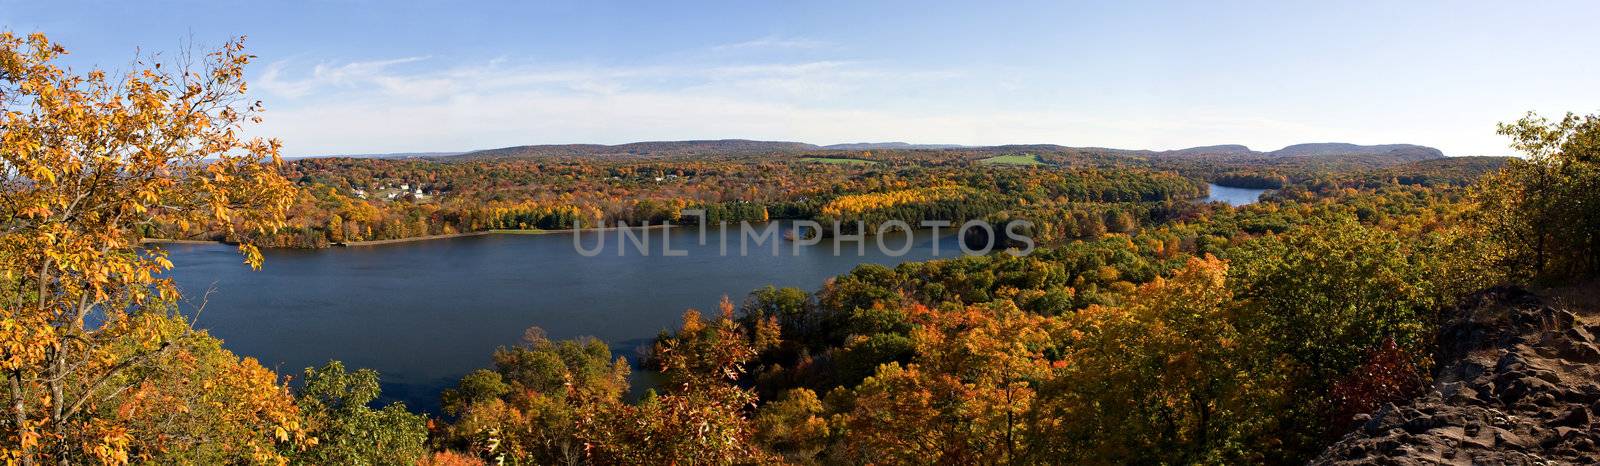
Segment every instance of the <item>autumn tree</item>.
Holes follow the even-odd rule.
[[[142,381],[124,376],[177,350],[172,335],[160,333],[144,321],[178,297],[171,280],[159,275],[172,266],[159,248],[139,248],[137,229],[162,218],[185,229],[216,228],[238,240],[246,263],[255,268],[263,261],[252,240],[282,225],[292,186],[277,173],[279,142],[240,137],[244,124],[258,121],[259,103],[244,102],[244,68],[251,60],[240,41],[231,41],[195,66],[171,66],[139,60],[128,74],[116,79],[97,69],[79,74],[54,64],[66,51],[39,33],[25,37],[0,32],[0,226],[0,299],[0,364],[8,413],[0,427],[6,439],[3,456],[22,465],[45,461],[78,462],[93,456],[117,456],[129,447],[115,440],[116,421],[93,417],[104,406]]]
[[[679,330],[658,340],[651,357],[665,378],[661,395],[648,396],[635,405],[615,405],[580,418],[579,423],[591,460],[602,464],[758,464],[774,462],[774,458],[753,440],[754,428],[748,414],[758,400],[753,392],[735,384],[745,372],[745,366],[758,352],[755,339],[734,317],[732,303],[724,296],[718,318],[705,320],[694,310],[687,311]]]
[[[1105,218],[1106,218],[1105,224],[1107,229],[1112,232],[1119,233],[1127,233],[1133,231],[1137,226],[1137,222],[1128,212],[1121,210],[1107,211]]]
[[[328,220],[326,226],[327,237],[328,241],[337,243],[345,241],[345,236],[344,225],[342,219],[339,215],[333,215]]]
[[[1400,236],[1394,232],[1360,224],[1345,215],[1294,228],[1284,234],[1259,238],[1234,251],[1229,277],[1239,302],[1238,326],[1265,371],[1267,358],[1278,358],[1279,368],[1293,383],[1287,394],[1296,401],[1293,411],[1283,413],[1285,444],[1298,455],[1313,453],[1330,436],[1346,426],[1327,423],[1337,409],[1328,397],[1332,382],[1344,379],[1368,360],[1371,353],[1392,342],[1419,370],[1426,370],[1426,356],[1443,299],[1436,291],[1442,279],[1438,263],[1421,249],[1422,241]]]
[[[1271,378],[1250,375],[1250,358],[1235,320],[1233,295],[1227,284],[1228,265],[1216,258],[1192,258],[1170,277],[1143,284],[1119,306],[1092,306],[1070,317],[1058,369],[1042,391],[1042,406],[1035,419],[1043,433],[1038,447],[1052,456],[1094,463],[1142,461],[1176,464],[1213,463],[1250,459],[1243,450],[1251,436],[1270,423]]]
[[[537,327],[527,330],[520,344],[499,349],[494,353],[495,369],[474,371],[443,395],[444,413],[457,419],[442,433],[447,446],[477,453],[487,459],[501,463],[570,464],[582,461],[587,453],[579,429],[583,418],[614,409],[627,389],[628,365],[622,358],[613,358],[608,347],[598,339],[551,341]]]
[[[340,361],[331,361],[319,368],[307,368],[296,397],[297,404],[307,420],[306,427],[317,439],[315,445],[296,455],[296,460],[314,464],[414,464],[426,454],[428,434],[423,416],[409,412],[403,403],[391,403],[377,410],[369,406],[381,395],[377,373],[367,368],[348,372]]]
[[[251,358],[241,358],[222,348],[221,341],[200,331],[192,331],[183,318],[147,312],[133,317],[148,327],[150,338],[168,346],[153,354],[143,342],[124,340],[112,345],[110,358],[120,360],[145,354],[145,361],[115,374],[104,385],[124,390],[89,406],[76,424],[78,440],[95,442],[81,445],[87,452],[65,452],[57,456],[111,464],[126,462],[170,464],[279,464],[317,442],[307,429],[295,400],[276,374]]]
[[[831,459],[852,463],[887,461],[902,464],[929,462],[948,464],[1018,464],[1033,461],[1026,449],[1031,432],[1028,421],[1040,382],[1048,376],[1051,363],[1043,353],[1052,347],[1052,320],[1019,310],[1007,300],[988,305],[954,306],[937,310],[914,304],[907,312],[917,328],[911,333],[916,355],[910,364],[887,363],[853,389],[830,395],[829,399],[842,414],[835,418],[841,442]]]
[[[1484,178],[1475,189],[1476,199],[1482,207],[1483,221],[1499,246],[1497,258],[1513,277],[1552,279],[1600,273],[1600,115],[1577,116],[1569,113],[1556,122],[1531,113],[1518,121],[1499,125],[1499,133],[1512,139],[1511,146],[1528,156],[1511,160],[1498,172]]]
[[[815,464],[820,453],[826,448],[830,433],[825,407],[815,392],[805,388],[797,388],[786,392],[775,400],[765,403],[753,420],[755,433],[754,441],[771,451],[782,456],[785,461],[802,464]]]

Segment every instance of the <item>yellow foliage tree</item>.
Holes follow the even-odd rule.
[[[160,248],[139,248],[139,230],[160,220],[176,223],[183,230],[195,225],[215,228],[238,240],[247,264],[259,268],[262,258],[252,241],[282,226],[294,187],[278,174],[278,141],[239,137],[243,125],[259,121],[260,103],[244,103],[244,66],[252,59],[235,40],[207,56],[202,65],[174,67],[139,60],[125,77],[113,78],[98,69],[80,75],[53,64],[66,51],[40,33],[24,37],[0,32],[0,230],[0,368],[7,413],[0,426],[4,440],[0,457],[15,463],[110,461],[125,459],[128,443],[116,421],[92,418],[97,408],[142,382],[125,376],[175,350],[172,338],[144,319],[178,297],[171,280],[159,275],[172,266]]]
[[[1041,352],[1051,344],[1052,320],[1022,311],[1006,300],[991,304],[952,309],[931,309],[915,304],[906,311],[918,326],[912,335],[918,355],[911,364],[886,363],[845,397],[847,411],[834,419],[842,433],[837,459],[853,463],[885,462],[907,464],[930,462],[944,464],[1027,464],[1028,415],[1036,399],[1036,383],[1050,374],[1050,363]]]
[[[897,190],[878,193],[857,194],[841,196],[825,204],[820,210],[824,216],[840,218],[857,213],[879,209],[884,209],[902,205],[957,199],[967,194],[969,190],[953,185],[944,185],[931,187]]]

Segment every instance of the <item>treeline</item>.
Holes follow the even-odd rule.
[[[224,225],[186,225],[158,221],[140,230],[147,237],[249,241],[275,247],[319,247],[342,242],[395,239],[497,229],[562,229],[576,224],[673,223],[683,208],[705,209],[711,221],[760,221],[764,219],[810,219],[851,224],[859,220],[871,229],[886,220],[963,220],[995,217],[1042,220],[1056,225],[1046,239],[1090,237],[1101,231],[1126,232],[1129,225],[1163,221],[1160,205],[1206,196],[1206,179],[1230,186],[1280,189],[1290,184],[1321,192],[1346,187],[1373,188],[1388,184],[1462,185],[1496,167],[1500,159],[1439,159],[1397,165],[1355,157],[1301,157],[1280,159],[1152,157],[1145,152],[1032,146],[977,149],[842,151],[796,154],[712,154],[694,157],[575,157],[535,156],[504,159],[300,159],[284,165],[283,174],[302,188],[284,227],[272,232],[241,232]],[[1000,153],[1037,152],[1047,165],[1026,167],[996,166],[977,162]],[[844,157],[875,162],[871,164],[831,164],[808,161],[816,157]],[[934,193],[951,185],[972,190],[955,197]],[[917,198],[884,202],[903,193]],[[488,212],[488,205],[515,212]]]
[[[1208,195],[1207,185],[1171,172],[1158,172],[1135,168],[1091,168],[1061,169],[1034,167],[1034,168],[973,171],[962,176],[962,184],[984,191],[988,191],[1034,203],[1051,201],[1062,202],[1155,202],[1174,200],[1189,200]]]
[[[1221,175],[1211,181],[1217,185],[1240,188],[1259,189],[1278,189],[1284,187],[1288,182],[1288,178],[1280,174],[1264,173],[1254,173],[1234,172]]]
[[[1137,169],[1049,168],[978,170],[932,163],[926,165],[843,167],[789,160],[750,157],[670,162],[632,160],[443,162],[422,160],[351,159],[309,159],[290,163],[285,175],[302,180],[285,224],[272,231],[241,231],[228,225],[188,224],[160,219],[140,227],[144,237],[250,242],[266,246],[315,248],[340,243],[405,238],[502,229],[565,229],[579,226],[680,222],[683,209],[705,209],[708,222],[766,221],[772,219],[807,219],[851,225],[860,222],[873,232],[883,221],[900,220],[914,225],[923,220],[961,221],[994,217],[1027,218],[1049,206],[1073,205],[1109,226],[1104,231],[1125,232],[1145,217],[1143,204],[1191,200],[1206,195],[1205,184],[1171,173]],[[1083,231],[1058,237],[1093,236],[1100,228],[1080,214]],[[1122,214],[1104,212],[1108,209],[1130,209]]]

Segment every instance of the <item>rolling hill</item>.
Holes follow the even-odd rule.
[[[970,146],[947,144],[914,144],[902,142],[885,142],[879,143],[861,142],[857,143],[835,144],[821,147],[825,149],[848,150],[905,150],[928,149],[952,149],[965,148]]]
[[[1362,145],[1343,143],[1315,143],[1291,145],[1275,151],[1259,152],[1238,144],[1212,145],[1164,151],[1091,147],[1074,147],[1051,144],[1028,144],[985,146],[963,146],[898,142],[837,144],[824,146],[798,142],[726,139],[720,140],[651,141],[612,145],[586,144],[534,145],[517,146],[430,157],[439,160],[493,160],[556,157],[630,157],[663,158],[667,157],[784,155],[799,156],[830,155],[865,150],[895,151],[908,150],[947,152],[956,158],[966,154],[989,154],[979,158],[1030,153],[1048,157],[1053,154],[1070,159],[1113,161],[1125,158],[1158,164],[1162,161],[1211,162],[1231,165],[1308,166],[1335,165],[1374,168],[1446,158],[1441,151],[1430,147],[1406,144]]]
[[[1388,144],[1367,146],[1344,143],[1311,143],[1292,145],[1267,154],[1278,157],[1292,157],[1359,154],[1364,155],[1385,155],[1405,157],[1415,160],[1422,160],[1445,157],[1443,153],[1437,149],[1429,147],[1407,144]]]
[[[613,145],[579,144],[518,146],[469,152],[447,158],[476,160],[487,159],[505,159],[550,156],[676,156],[710,154],[756,154],[796,152],[822,150],[820,146],[798,142],[729,139],[723,140],[653,141]]]

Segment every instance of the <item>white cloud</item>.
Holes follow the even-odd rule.
[[[298,98],[326,87],[346,87],[364,84],[392,84],[393,79],[385,75],[386,68],[396,65],[421,61],[429,57],[408,57],[396,59],[376,61],[352,62],[336,66],[325,63],[315,64],[308,76],[298,79],[288,79],[283,76],[286,68],[290,65],[290,61],[279,61],[270,63],[257,81],[260,88],[268,93],[288,98]]]
[[[807,50],[827,48],[833,45],[827,42],[803,38],[788,38],[777,36],[768,36],[748,41],[714,46],[708,50],[716,52],[747,51],[769,49],[800,49]]]
[[[871,100],[870,93],[891,78],[900,84],[943,80],[957,74],[936,72],[896,72],[853,61],[813,61],[745,64],[608,66],[586,65],[516,64],[502,60],[408,73],[394,65],[423,61],[422,56],[392,60],[316,64],[296,75],[292,62],[269,63],[254,91],[270,105],[266,124],[257,132],[283,138],[291,155],[373,151],[452,150],[547,142],[621,142],[643,138],[820,136],[809,128],[848,126],[845,99]]]

